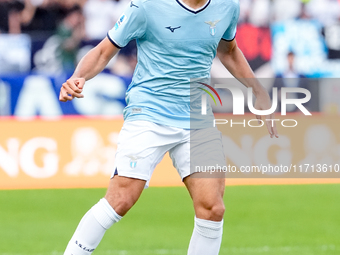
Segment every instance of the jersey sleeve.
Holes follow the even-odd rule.
[[[235,7],[234,15],[232,20],[229,26],[222,37],[222,39],[226,40],[227,41],[231,41],[236,37],[237,25],[239,17],[240,11],[240,7],[238,2]]]
[[[112,29],[109,31],[107,36],[110,40],[116,47],[121,48],[127,45],[131,40],[141,38],[145,34],[146,28],[146,18],[144,8],[141,0],[132,0],[129,4]]]

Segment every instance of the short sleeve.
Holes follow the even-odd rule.
[[[128,5],[124,12],[120,17],[112,29],[108,33],[108,37],[110,40],[116,47],[121,48],[127,45],[131,40],[141,38],[145,34],[146,28],[146,21],[145,12],[143,7],[142,0],[132,0]]]
[[[239,17],[240,11],[240,7],[238,2],[235,7],[234,14],[233,18],[229,26],[222,37],[222,39],[229,41],[231,41],[236,37],[237,25]]]

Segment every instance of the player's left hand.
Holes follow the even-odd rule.
[[[262,118],[260,115],[256,115],[257,120],[258,118],[259,123],[261,123],[261,120],[264,121],[271,138],[275,137],[277,138],[279,137],[276,126],[275,118],[275,116],[273,112],[272,114],[264,116],[264,120],[262,120]],[[268,94],[266,95],[258,96],[255,103],[255,109],[260,110],[267,110],[271,108],[271,101]]]

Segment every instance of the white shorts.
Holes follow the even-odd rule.
[[[212,128],[192,130],[160,125],[152,122],[150,121],[135,121],[125,122],[120,132],[118,139],[118,146],[115,161],[114,171],[111,177],[115,175],[139,179],[147,181],[146,186],[147,187],[153,172],[156,166],[162,159],[167,152],[168,152],[182,180],[186,177],[195,172],[196,166],[211,165],[217,165],[224,166],[226,162],[223,150],[221,135],[220,131],[216,128]]]

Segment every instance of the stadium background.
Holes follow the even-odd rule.
[[[0,0],[0,191],[0,254],[60,254],[83,213],[103,195],[114,163],[117,136],[123,122],[121,114],[125,105],[124,96],[136,63],[135,42],[131,43],[114,58],[103,72],[86,85],[84,99],[63,103],[58,102],[58,93],[62,83],[70,76],[78,60],[104,37],[123,11],[128,1],[94,0],[36,0],[16,1]],[[223,129],[223,136],[228,163],[236,166],[266,164],[340,164],[340,86],[338,80],[340,73],[340,1],[334,0],[240,0],[241,12],[237,35],[237,42],[257,75],[269,91],[282,77],[293,85],[284,82],[282,86],[303,86],[299,81],[308,80],[307,88],[313,95],[308,107],[313,113],[312,117],[305,117],[292,108],[289,116],[300,121],[296,129],[279,128],[281,139],[269,140],[265,130],[243,129]],[[239,179],[227,178],[225,233],[221,254],[340,254],[339,231],[339,187],[337,178],[284,178],[280,175],[265,175],[261,178],[252,178],[246,175]],[[167,155],[155,172],[149,188],[131,213],[105,237],[96,254],[184,254],[193,224],[193,213],[189,198]],[[230,78],[229,74],[216,59],[212,69],[212,78]],[[227,103],[223,109],[215,108],[216,112],[232,112],[231,103]],[[250,184],[280,184],[275,186],[250,186]],[[224,101],[231,102],[229,95],[222,95]],[[291,185],[305,183],[312,185]],[[79,189],[62,189],[58,188],[83,188]]]

